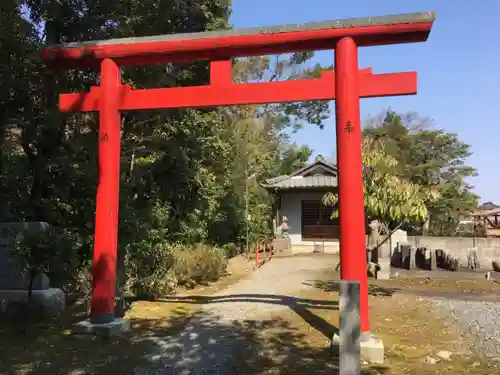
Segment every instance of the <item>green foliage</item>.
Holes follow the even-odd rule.
[[[132,254],[128,253],[126,259],[127,281],[125,289],[135,295],[140,297],[157,298],[171,294],[177,285],[175,275],[172,270],[175,262],[175,258],[172,248],[165,244],[157,244],[150,248],[148,252],[142,252],[139,254]]]
[[[53,286],[64,286],[73,281],[75,275],[80,265],[78,257],[77,245],[81,245],[76,233],[70,231],[50,228],[45,231],[36,233],[21,232],[15,239],[11,251],[12,258],[18,262],[26,274],[43,272],[48,275]]]
[[[147,254],[143,253],[134,257],[129,252],[126,260],[127,270],[127,284],[125,288],[128,292],[140,297],[157,298],[172,294],[177,286],[190,288],[198,284],[204,284],[215,281],[225,274],[227,263],[227,259],[222,249],[201,244],[193,245],[173,244],[175,245],[157,244]]]
[[[21,9],[18,1],[6,0],[0,7],[0,79],[4,89],[0,94],[0,195],[4,204],[0,212],[0,221],[46,221],[54,228],[65,228],[64,238],[59,239],[54,233],[39,239],[47,258],[34,259],[31,244],[15,247],[16,258],[24,265],[38,263],[49,266],[53,282],[74,290],[88,289],[89,269],[92,254],[97,178],[97,141],[98,117],[94,114],[63,115],[58,112],[58,93],[86,91],[100,80],[96,71],[49,72],[41,63],[38,52],[47,45],[76,41],[153,35],[230,28],[231,0],[155,0],[146,2],[135,0],[106,0],[90,6],[88,1],[25,0]],[[318,102],[199,110],[187,109],[127,112],[123,114],[120,195],[118,264],[124,263],[128,289],[139,294],[166,295],[177,285],[176,260],[185,250],[190,264],[198,264],[210,257],[208,275],[220,275],[221,249],[232,244],[237,247],[245,242],[247,218],[245,208],[248,201],[250,243],[271,232],[269,220],[273,202],[258,182],[304,165],[312,150],[293,145],[286,134],[308,121],[320,125],[328,116],[328,102]],[[255,57],[234,61],[234,79],[239,82],[285,80],[321,74],[322,67],[303,68],[313,53],[300,53],[287,56]],[[208,82],[209,73],[206,61],[127,68],[122,69],[123,81],[136,88],[168,87],[202,85]],[[186,285],[204,278],[186,271],[193,275],[183,279]]]
[[[436,200],[439,196],[438,192],[434,189],[423,187],[397,175],[398,160],[387,153],[384,143],[366,135],[363,140],[363,169],[364,199],[366,214],[370,220],[377,219],[386,224],[404,222],[422,222],[426,220],[428,215],[427,204]],[[324,196],[323,203],[327,205],[337,205],[338,195],[332,192]],[[334,211],[334,215],[338,215],[338,211]]]
[[[215,281],[225,274],[227,266],[227,259],[222,249],[203,245],[198,245],[192,248],[185,248],[181,245],[178,245],[173,247],[176,255],[173,271],[177,281],[178,285],[190,288],[197,284],[204,284],[208,282]]]

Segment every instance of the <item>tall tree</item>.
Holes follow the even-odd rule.
[[[384,143],[369,136],[365,136],[362,143],[363,157],[363,180],[365,209],[368,221],[378,220],[387,231],[405,222],[410,223],[416,223],[424,221],[428,216],[427,204],[434,201],[440,196],[437,190],[414,183],[398,175],[397,171],[399,164],[397,159],[389,154]],[[338,195],[333,191],[324,196],[323,203],[327,205],[336,206],[338,201]],[[334,211],[334,215],[338,215],[338,211]]]
[[[49,222],[54,228],[67,230],[74,250],[61,252],[76,259],[68,259],[66,264],[83,264],[90,258],[94,226],[98,121],[95,114],[61,115],[57,109],[58,93],[87,90],[99,81],[98,72],[92,70],[55,73],[44,68],[38,52],[49,44],[112,38],[201,31],[230,28],[231,0],[105,0],[24,0],[22,8],[19,1],[7,0],[0,5],[0,30],[5,37],[0,42],[0,76],[4,89],[0,94],[0,134],[2,145],[0,149],[0,193],[4,201],[0,215],[2,221],[40,220]],[[196,110],[188,109],[127,112],[123,114],[121,170],[119,247],[131,263],[147,262],[163,244],[179,242],[191,245],[200,242],[221,245],[242,240],[245,235],[245,198],[247,190],[252,219],[250,230],[254,238],[269,233],[268,216],[272,201],[257,181],[283,173],[306,162],[311,150],[294,145],[286,135],[289,129],[296,129],[306,122],[321,126],[328,113],[328,102],[316,102]],[[323,67],[306,68],[305,63],[313,56],[309,52],[288,56],[254,57],[235,61],[233,70],[236,82],[287,80],[319,74]],[[136,88],[170,87],[208,84],[208,62],[194,62],[127,68],[122,69],[124,81]]]
[[[478,202],[478,196],[473,193],[471,185],[467,181],[467,177],[477,176],[477,171],[466,164],[466,160],[471,154],[470,146],[459,139],[456,134],[432,128],[432,121],[428,119],[421,119],[416,114],[400,115],[391,110],[385,112],[382,122],[372,124],[364,129],[364,134],[383,141],[386,146],[387,153],[398,160],[397,174],[416,184],[427,187],[435,186],[440,191],[440,198],[434,202],[428,204],[429,218],[427,223],[429,232],[438,235],[452,235],[455,231],[460,215],[475,208]]]

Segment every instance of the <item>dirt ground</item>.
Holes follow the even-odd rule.
[[[202,298],[235,285],[252,271],[253,263],[241,258],[232,261],[229,270],[231,274],[214,284],[181,293],[198,303],[186,302],[183,298],[169,303],[140,301],[134,303],[127,315],[133,328],[128,336],[108,341],[74,338],[69,331],[72,323],[83,319],[85,313],[78,307],[69,310],[54,323],[33,325],[27,333],[21,334],[15,327],[0,325],[0,374],[69,374],[73,375],[130,374],[151,350],[150,336],[174,336],[183,330],[188,320],[197,316],[203,304],[210,303],[210,298]],[[430,292],[471,293],[489,295],[500,292],[500,284],[484,280],[439,280],[416,278],[406,278],[386,281],[374,280],[370,283],[370,308],[372,331],[383,338],[386,350],[386,361],[383,366],[363,366],[363,375],[385,374],[389,375],[452,374],[489,375],[500,374],[500,370],[489,361],[466,352],[466,338],[460,336],[457,329],[436,315],[424,296],[403,294],[408,291],[423,295]],[[291,374],[335,374],[335,358],[329,347],[329,341],[338,328],[338,293],[336,283],[340,275],[329,268],[303,280],[304,287],[291,296],[280,296],[291,299],[282,308],[263,313],[261,318],[235,322],[231,327],[244,344],[234,356],[234,363],[226,370],[227,375],[252,374],[280,375]],[[439,360],[438,351],[451,351],[451,360]],[[306,268],[307,256],[295,259]]]
[[[483,375],[500,374],[499,365],[467,352],[467,344],[472,338],[462,336],[454,326],[435,313],[427,299],[418,295],[424,295],[430,291],[445,291],[457,294],[472,293],[491,293],[500,290],[500,285],[486,280],[459,280],[453,279],[427,280],[418,278],[387,280],[370,280],[369,290],[370,318],[373,333],[384,338],[386,361],[382,367],[365,366],[366,373],[394,375],[398,374],[413,375],[431,374],[446,375],[458,374]],[[314,280],[309,282],[316,288],[308,290],[307,298],[338,298],[338,287],[331,281],[339,278],[339,273],[328,271]],[[316,311],[317,316],[335,325],[338,324],[338,312]],[[451,351],[451,360],[443,360],[437,355],[441,351]],[[412,291],[416,295],[405,295],[406,291]],[[322,345],[319,337],[317,345]],[[437,363],[425,363],[432,362],[437,359]]]

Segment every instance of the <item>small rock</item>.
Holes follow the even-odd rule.
[[[450,360],[451,358],[452,353],[448,351],[441,351],[437,353],[437,356],[441,358],[442,359],[446,360]]]
[[[472,364],[472,368],[473,366],[474,368],[480,366],[480,362],[475,362]]]
[[[428,356],[425,359],[425,363],[431,364],[435,364],[439,361],[438,360],[432,357]]]
[[[368,365],[368,362],[367,361],[363,361],[362,364],[364,365]]]

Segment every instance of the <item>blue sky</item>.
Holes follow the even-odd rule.
[[[264,26],[356,17],[385,15],[425,11],[437,11],[437,18],[427,43],[363,48],[359,54],[359,67],[372,67],[375,73],[418,71],[418,92],[416,96],[367,99],[361,101],[361,121],[390,107],[399,112],[415,111],[422,117],[433,117],[437,128],[456,133],[461,139],[472,146],[473,155],[467,162],[478,169],[479,176],[471,180],[482,200],[500,203],[500,193],[497,187],[500,180],[500,168],[494,161],[500,147],[500,82],[500,0],[457,0],[453,1],[409,0],[404,1],[388,0],[352,0],[344,1],[322,0],[233,0],[233,13],[231,21],[235,27]],[[315,154],[332,155],[335,148],[335,118],[331,118],[322,131],[310,124],[293,137],[300,144],[306,144],[315,150]],[[312,63],[333,64],[333,53],[328,51],[316,52]]]

